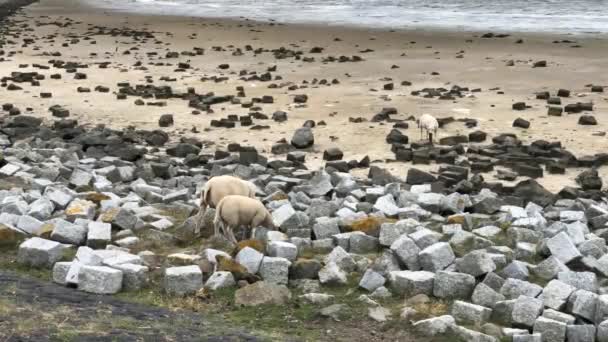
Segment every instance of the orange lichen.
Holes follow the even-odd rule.
[[[261,253],[264,253],[265,249],[265,245],[263,241],[259,240],[251,239],[249,240],[245,240],[239,241],[235,249],[235,250],[234,254],[239,253],[238,252],[246,247],[249,247],[254,249]]]
[[[395,222],[397,221],[393,219],[383,218],[372,216],[368,216],[368,217],[356,220],[347,225],[347,229],[351,231],[360,231],[365,233],[369,235],[373,235],[377,234],[380,228],[383,223]]]
[[[85,199],[94,203],[98,204],[102,201],[104,200],[108,200],[112,199],[108,196],[100,193],[90,193],[86,195]]]

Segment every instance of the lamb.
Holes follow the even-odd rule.
[[[217,235],[221,229],[224,236],[232,243],[237,244],[237,241],[234,235],[233,229],[236,229],[241,226],[245,226],[250,229],[252,238],[255,236],[255,227],[262,226],[272,229],[276,229],[271,215],[261,201],[244,196],[236,195],[230,195],[223,198],[216,207],[216,212],[214,222],[215,234]]]
[[[418,127],[420,128],[421,134],[421,140],[422,138],[423,130],[426,130],[427,135],[431,144],[433,143],[433,134],[436,135],[439,127],[438,121],[432,116],[429,114],[423,114],[417,121]]]
[[[255,198],[256,190],[256,186],[252,183],[236,177],[224,175],[226,176],[217,176],[209,179],[205,185],[201,194],[201,200],[200,209],[196,219],[195,234],[199,235],[204,213],[208,207],[215,208],[224,197],[230,195],[239,195],[251,198]],[[215,235],[219,234],[216,230]]]

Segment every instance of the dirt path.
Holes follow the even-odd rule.
[[[125,302],[112,297],[87,294],[47,282],[24,277],[12,273],[0,272],[0,342],[17,341],[161,341],[259,341],[263,339],[209,320],[201,314],[184,312],[173,312],[166,309]]]

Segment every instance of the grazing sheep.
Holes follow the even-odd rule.
[[[216,212],[214,220],[215,234],[219,234],[220,228],[225,237],[234,244],[238,243],[234,235],[233,230],[241,226],[245,226],[250,229],[252,237],[255,235],[255,227],[262,226],[272,229],[276,229],[271,215],[261,201],[244,196],[236,195],[230,195],[223,198],[216,207]]]
[[[224,197],[230,195],[238,195],[255,198],[256,186],[252,183],[236,177],[224,175],[226,176],[217,176],[208,180],[201,193],[201,198],[200,209],[196,219],[195,234],[199,235],[204,213],[208,207],[215,208]]]
[[[421,132],[421,140],[422,138],[423,130],[426,130],[427,136],[431,145],[433,142],[433,134],[436,135],[439,127],[438,121],[434,117],[429,114],[423,114],[417,121],[418,126]]]

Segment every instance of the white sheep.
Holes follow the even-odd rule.
[[[431,145],[433,142],[433,135],[437,136],[437,131],[439,127],[439,123],[434,117],[429,114],[423,114],[417,121],[418,127],[421,133],[421,140],[423,136],[423,131],[426,130],[427,136]]]
[[[223,175],[225,176],[217,176],[210,179],[205,184],[201,193],[200,209],[196,219],[195,234],[198,235],[202,226],[203,216],[207,208],[208,207],[215,208],[224,197],[230,195],[238,195],[255,198],[257,187],[252,183],[233,176]]]
[[[216,211],[214,220],[215,234],[219,234],[220,229],[225,237],[234,244],[238,244],[233,231],[238,228],[244,226],[251,230],[251,237],[254,238],[256,227],[263,226],[271,229],[275,229],[275,225],[273,221],[272,216],[265,207],[261,201],[244,196],[236,195],[230,195],[223,198],[216,207]]]

